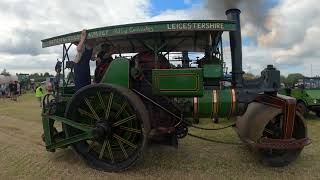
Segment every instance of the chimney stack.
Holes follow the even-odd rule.
[[[230,46],[231,50],[232,66],[232,78],[233,82],[236,87],[242,87],[243,79],[243,72],[244,74],[242,67],[242,43],[241,32],[240,17],[241,11],[238,9],[230,9],[226,11],[227,19],[230,20],[236,21],[236,25],[237,29],[236,31],[231,31],[229,32],[230,36]]]

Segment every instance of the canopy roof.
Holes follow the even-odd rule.
[[[208,43],[209,35],[211,40],[214,41],[221,35],[223,31],[236,31],[236,22],[227,20],[184,20],[182,21],[167,21],[153,22],[130,24],[121,25],[98,28],[87,30],[88,34],[87,39],[96,39],[99,43],[104,42],[108,42],[121,49],[121,53],[126,53],[143,51],[151,47],[160,49],[160,45],[163,51],[178,51],[182,50],[195,51],[202,51],[203,49]],[[42,40],[42,48],[68,43],[75,43],[79,41],[81,32],[80,31]]]

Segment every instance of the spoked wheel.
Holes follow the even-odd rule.
[[[98,84],[87,86],[79,91],[74,95],[70,104],[67,109],[66,116],[76,122],[94,128],[93,134],[94,138],[79,142],[73,144],[73,147],[78,154],[91,166],[96,169],[107,171],[119,171],[127,169],[137,161],[141,154],[147,139],[147,135],[150,130],[149,118],[145,106],[138,96],[128,89],[114,85]],[[73,136],[82,132],[68,125],[65,125],[66,136]]]
[[[299,155],[303,148],[298,148],[300,149],[290,149],[286,150],[272,149],[260,149],[259,151],[259,155],[260,153],[262,163],[268,166],[277,167],[285,166],[287,165],[296,159]],[[274,119],[269,122],[265,128],[263,133],[263,137],[266,137],[275,139],[279,139],[281,138],[283,134],[282,128],[282,116],[280,115]],[[307,130],[305,124],[303,123],[303,119],[302,115],[298,112],[296,112],[296,115],[294,124],[294,128],[292,137],[296,139],[301,139],[306,137],[307,135]]]

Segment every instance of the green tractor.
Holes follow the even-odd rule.
[[[294,98],[277,94],[280,87],[280,72],[271,65],[262,71],[260,79],[249,81],[243,80],[242,59],[242,50],[240,20],[240,9],[231,9],[226,12],[227,20],[196,20],[156,22],[120,25],[93,29],[88,30],[87,39],[94,39],[98,42],[108,42],[117,48],[118,55],[109,65],[100,83],[86,86],[76,92],[70,80],[65,80],[67,71],[72,71],[68,54],[70,47],[79,42],[81,32],[77,32],[42,40],[43,48],[59,45],[63,46],[62,62],[56,64],[57,78],[63,76],[63,84],[54,95],[48,95],[44,98],[42,116],[44,134],[43,138],[45,142],[47,150],[53,152],[58,148],[65,148],[70,146],[93,168],[106,171],[119,171],[124,170],[135,164],[142,154],[148,141],[165,143],[177,146],[178,140],[187,136],[189,127],[199,127],[192,123],[204,118],[227,117],[238,117],[234,128],[243,142],[258,153],[263,164],[271,166],[284,166],[295,160],[305,146],[311,143],[307,135],[307,128],[303,118],[300,113],[296,111],[296,102]],[[232,78],[225,79],[224,74],[223,33],[229,33],[232,63]],[[57,123],[62,123],[62,130],[58,131],[55,127]],[[223,86],[222,81],[230,81],[231,86]],[[176,59],[178,53],[181,58]]]
[[[320,117],[320,77],[311,77],[313,78],[307,77],[302,78],[304,79],[300,79],[295,83],[293,88],[287,88],[283,91],[280,93],[287,95],[287,96],[291,96],[297,99],[297,108],[299,112],[303,115],[307,115],[309,111],[311,111],[315,112],[318,117]]]
[[[21,74],[17,74],[19,82],[20,82],[21,91],[23,91],[20,93],[24,93],[30,89],[30,79],[29,74],[25,74],[19,73]]]

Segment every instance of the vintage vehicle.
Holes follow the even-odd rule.
[[[19,82],[20,82],[21,92],[21,93],[25,93],[26,91],[30,89],[30,81],[29,74],[25,74],[22,73],[18,74],[17,74]]]
[[[315,112],[318,117],[320,117],[320,77],[304,77],[303,79],[299,79],[294,85],[294,87],[290,88],[285,88],[284,91],[281,91],[281,95],[282,94],[296,98],[297,102],[297,108],[299,112],[303,115],[305,115],[310,111],[311,111]]]
[[[242,141],[258,153],[263,164],[274,166],[284,166],[295,160],[306,145],[310,144],[304,119],[296,109],[296,102],[294,98],[277,94],[280,84],[280,72],[270,65],[261,72],[261,78],[254,81],[245,81],[242,76],[242,51],[240,21],[240,9],[231,9],[226,12],[227,20],[196,20],[141,23],[106,27],[88,30],[87,39],[94,39],[98,42],[108,42],[117,48],[117,57],[111,62],[100,83],[86,86],[76,92],[73,86],[68,85],[69,79],[65,82],[55,97],[48,95],[44,98],[43,118],[44,138],[47,150],[53,152],[58,148],[64,148],[70,146],[92,167],[100,170],[111,171],[120,171],[129,168],[139,159],[148,141],[165,142],[177,146],[177,139],[183,138],[188,135],[188,127],[198,127],[191,123],[205,118],[238,116],[235,126],[235,130]],[[60,71],[65,77],[65,68],[72,68],[68,54],[70,47],[80,41],[80,32],[73,33],[42,40],[42,48],[63,44],[63,61],[55,67],[60,78]],[[222,86],[220,82],[224,81],[223,62],[224,64],[222,33],[229,33],[232,63],[231,87]],[[192,53],[205,54],[193,62],[188,56]],[[62,129],[59,133],[55,127],[55,123],[62,123]],[[172,58],[171,53],[180,53],[182,58]],[[179,66],[171,65],[178,61],[182,61]],[[127,57],[127,53],[131,53],[132,57]]]

